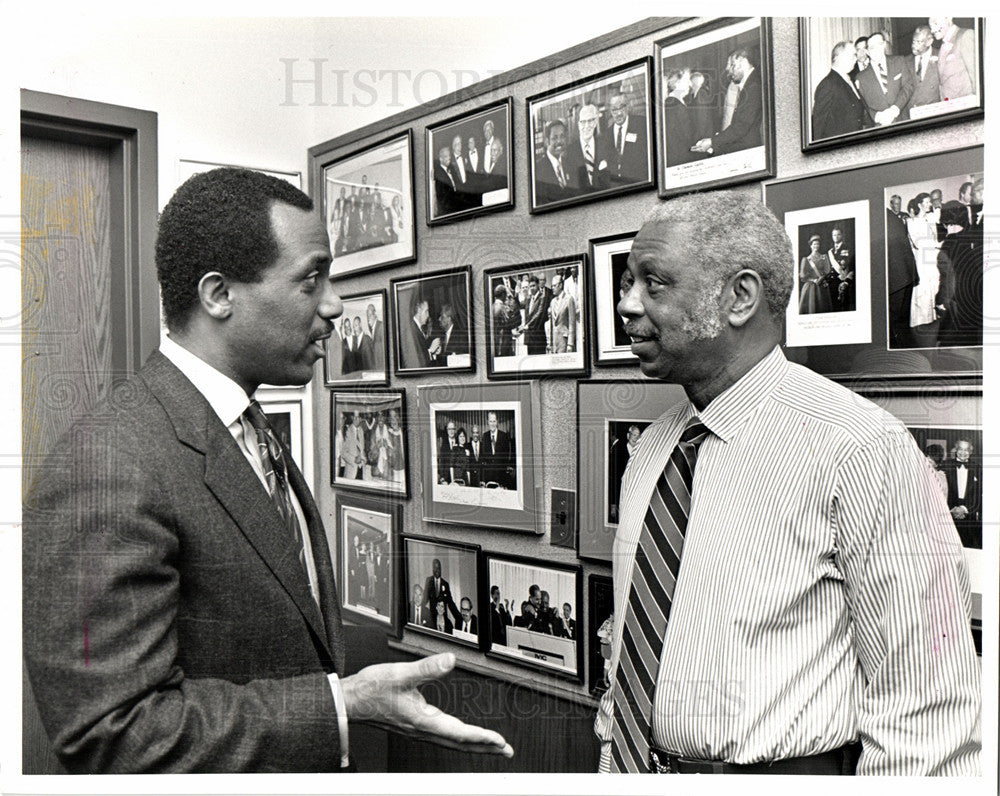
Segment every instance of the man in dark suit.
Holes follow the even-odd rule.
[[[608,98],[608,107],[611,119],[601,137],[610,145],[610,181],[612,185],[628,185],[647,180],[650,176],[650,158],[647,139],[645,117],[631,117],[628,98],[616,89]]]
[[[536,275],[532,274],[528,276],[529,297],[525,320],[521,328],[522,332],[528,355],[546,354],[546,347],[545,327],[547,316],[547,304],[545,295],[539,288],[539,281]]]
[[[422,368],[444,366],[447,362],[436,362],[441,346],[440,337],[434,335],[434,330],[430,322],[429,300],[419,296],[414,300],[412,321],[406,325],[406,330],[400,330],[399,339],[402,355],[402,366],[406,368]]]
[[[491,597],[490,610],[490,642],[498,644],[506,645],[506,628],[512,626],[513,621],[507,608],[501,601],[501,593],[498,586],[492,584],[490,593]]]
[[[713,155],[720,155],[760,146],[763,142],[763,111],[762,86],[759,72],[750,61],[749,51],[740,47],[729,55],[726,70],[731,82],[739,86],[739,92],[731,121],[729,125],[709,138],[700,139],[693,148],[695,152],[706,152]]]
[[[467,462],[469,470],[470,479],[469,486],[478,487],[483,481],[486,452],[480,434],[480,429],[478,425],[474,424],[471,429],[471,437],[467,445],[469,456]]]
[[[566,126],[562,120],[555,119],[545,123],[543,137],[545,152],[535,160],[534,177],[535,202],[538,206],[561,200],[577,194],[579,186],[565,161],[567,142]]]
[[[564,636],[574,640],[576,639],[576,620],[571,618],[572,612],[572,606],[568,603],[563,603],[563,618]]]
[[[966,182],[960,186],[958,199],[945,202],[941,208],[940,219],[945,235],[941,245],[940,258],[948,263],[953,277],[953,294],[944,297],[949,316],[941,326],[939,338],[942,346],[969,346],[982,345],[983,325],[983,270],[982,179],[978,183]],[[978,194],[974,188],[978,184]]]
[[[447,364],[447,358],[451,355],[469,355],[469,344],[467,330],[464,325],[456,324],[454,307],[448,301],[441,305],[438,315],[439,326],[437,331],[441,341],[441,349],[435,360],[437,364]]]
[[[472,613],[473,607],[471,600],[467,597],[462,597],[460,601],[460,606],[461,620],[455,625],[456,629],[469,634],[478,635],[478,618]]]
[[[669,72],[666,80],[668,94],[664,101],[664,133],[666,144],[666,164],[668,168],[702,158],[705,154],[692,152],[691,147],[700,139],[695,134],[695,118],[687,104],[691,87],[691,72],[687,69],[674,69]]]
[[[856,87],[873,121],[879,126],[891,124],[901,117],[903,110],[908,106],[914,90],[912,71],[907,69],[906,59],[901,56],[887,55],[886,35],[880,31],[868,35],[868,47],[870,62],[867,68],[859,72],[855,80]]]
[[[581,106],[578,119],[578,136],[568,144],[564,164],[577,193],[585,193],[603,190],[609,187],[611,172],[611,151],[598,132],[599,124],[599,115],[597,107],[591,103]]]
[[[329,280],[330,250],[325,224],[306,195],[279,179],[243,169],[216,169],[188,179],[160,215],[156,260],[168,336],[128,385],[86,414],[58,444],[23,513],[24,658],[42,719],[59,759],[73,772],[337,771],[346,765],[346,720],[353,717],[401,728],[417,726],[446,744],[502,751],[502,738],[472,728],[446,729],[454,720],[427,712],[415,685],[452,667],[453,659],[441,656],[412,664],[381,664],[344,678],[345,647],[336,587],[322,519],[302,475],[251,397],[260,384],[297,385],[308,383],[342,305]]]
[[[853,250],[844,239],[843,231],[838,227],[832,227],[831,232],[832,245],[827,252],[827,257],[831,268],[828,284],[831,300],[831,305],[835,311],[854,311],[856,307],[855,298],[855,258]]]
[[[426,609],[423,597],[423,588],[418,584],[414,584],[412,591],[412,599],[409,604],[407,619],[408,623],[420,626],[425,626],[425,621],[430,618]]]
[[[919,112],[912,109],[940,102],[940,85],[938,69],[938,58],[933,52],[932,47],[934,38],[929,26],[921,25],[914,30],[911,42],[912,57],[904,57],[903,60],[914,88],[913,92],[901,116],[905,119],[922,117]]]
[[[966,440],[960,440],[955,446],[952,458],[945,462],[942,468],[946,475],[948,490],[947,500],[949,508],[964,546],[982,548],[981,516],[982,498],[981,480],[982,476],[982,466],[973,460],[974,449],[971,443]]]
[[[451,153],[449,147],[445,146],[439,149],[437,159],[435,163],[433,176],[436,208],[436,215],[439,216],[451,213],[461,209],[457,194],[457,187],[451,172]]]
[[[484,435],[484,444],[486,452],[483,479],[488,482],[493,481],[503,488],[513,490],[516,486],[516,477],[513,446],[508,434],[498,428],[498,420],[495,412],[488,412],[488,429]]]
[[[815,91],[811,118],[813,139],[817,140],[858,131],[870,127],[874,124],[860,95],[848,75],[856,62],[855,51],[850,42],[842,41],[835,44],[831,54],[831,70],[818,84]]]
[[[913,289],[919,282],[915,259],[905,223],[891,208],[886,208],[886,239],[889,331],[890,347],[894,349],[913,347],[914,343],[910,325],[910,309]]]
[[[436,617],[439,603],[444,605],[456,622],[461,622],[461,614],[453,599],[452,592],[449,582],[442,577],[442,569],[440,560],[435,558],[432,562],[432,574],[426,578],[423,589],[424,593],[424,602],[427,607],[432,618]]]
[[[366,348],[368,355],[364,365],[365,370],[383,371],[385,367],[385,335],[383,322],[378,319],[376,310],[373,304],[369,304],[366,308],[367,329],[364,331],[368,341]]]

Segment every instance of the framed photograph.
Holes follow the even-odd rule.
[[[978,18],[816,17],[799,19],[799,40],[802,134],[802,151],[852,144],[864,140],[982,116],[984,111],[983,72],[983,20]]]
[[[789,212],[785,213],[785,226],[793,245],[794,260],[797,265],[793,275],[793,299],[786,310],[786,346],[869,344],[872,340],[870,239],[868,203],[862,200]]]
[[[418,388],[420,438],[423,442],[422,456],[424,520],[542,533],[540,483],[540,436],[537,424],[540,418],[538,385],[534,381],[507,384],[449,385],[422,386]]]
[[[626,333],[624,323],[616,308],[621,296],[620,285],[627,266],[627,261],[636,232],[591,239],[590,246],[591,281],[593,287],[593,327],[595,331],[595,357],[597,365],[615,365],[638,362],[638,358],[631,353],[630,338]]]
[[[331,482],[334,487],[389,496],[409,498],[409,452],[407,434],[405,389],[387,389],[364,391],[332,391],[331,396]]]
[[[492,594],[497,589],[502,599],[509,599],[511,623],[500,637],[490,637],[487,649],[488,655],[540,669],[552,674],[583,682],[583,645],[577,636],[582,598],[582,574],[580,566],[484,552],[486,585]],[[572,625],[573,637],[569,634]]]
[[[799,289],[817,273],[807,261],[810,255],[822,272],[822,252],[833,248],[832,226],[842,226],[843,243],[849,251],[848,228],[854,222],[855,310],[801,313],[803,298],[808,309],[810,297],[797,290],[789,310],[788,357],[832,378],[846,381],[890,377],[918,383],[929,378],[975,382],[981,377],[983,328],[983,147],[977,146],[841,169],[764,183],[764,202],[786,225],[798,252],[794,278]],[[870,336],[862,333],[866,300],[871,312]],[[815,307],[823,307],[822,285],[813,288]],[[813,253],[808,238],[819,235],[819,253]],[[832,287],[835,268],[827,255],[831,271],[824,277]],[[832,310],[832,291],[825,308]]]
[[[619,520],[619,502],[622,476],[632,452],[648,426],[672,406],[687,398],[682,386],[651,380],[595,380],[577,382],[577,493],[579,497],[579,532],[577,550],[580,558],[608,562],[612,561],[612,547]]]
[[[960,538],[969,571],[972,596],[972,631],[978,653],[982,654],[982,603],[984,586],[993,565],[984,557],[982,541],[983,471],[987,458],[983,449],[982,418],[982,389],[958,392],[947,388],[926,388],[916,393],[906,393],[892,388],[863,385],[855,389],[884,408],[904,423],[923,452],[950,511]]]
[[[392,301],[393,333],[396,375],[404,375],[437,372],[474,372],[474,344],[472,318],[471,267],[464,266],[414,277],[392,279],[390,283]]]
[[[390,634],[399,637],[401,630],[400,613],[393,608],[398,603],[399,547],[402,512],[401,504],[381,500],[337,494],[336,501],[337,552],[340,563],[338,574],[343,602],[342,609],[350,619],[364,623],[384,626]]]
[[[514,207],[512,135],[512,99],[508,98],[497,103],[426,128],[426,173],[427,225],[444,224],[467,217]]]
[[[417,536],[406,536],[403,540],[404,579],[406,612],[405,628],[478,648],[486,634],[480,630],[487,620],[481,602],[479,546]]]
[[[412,155],[412,131],[408,131],[322,165],[322,196],[324,218],[327,222],[332,252],[331,277],[335,279],[351,274],[366,272],[414,261],[416,257],[416,242]]]
[[[341,317],[335,320],[332,334],[326,342],[325,369],[325,381],[327,386],[370,385],[388,385],[388,347],[386,290],[374,292],[341,297],[344,309]]]
[[[732,185],[775,176],[775,161],[773,75],[770,19],[756,17],[745,19],[722,18],[655,42],[656,98],[659,162],[659,196],[664,197],[684,192]]]
[[[587,375],[589,347],[586,298],[589,288],[585,254],[561,258],[488,269],[483,272],[485,319],[487,342],[487,374],[489,379],[514,379],[544,374]]]
[[[306,463],[304,457],[303,404],[301,400],[270,400],[263,396],[258,396],[258,401],[267,418],[268,422],[281,442],[290,452],[295,463],[303,474],[307,472]],[[310,481],[310,475],[305,475],[306,479]]]
[[[529,179],[531,194],[530,213],[538,213],[652,187],[654,178],[654,157],[652,145],[651,65],[648,57],[528,98],[526,104],[527,112]]]
[[[589,653],[588,662],[590,693],[599,698],[611,686],[608,678],[614,628],[614,594],[612,577],[592,574],[588,578],[588,616],[587,620]]]

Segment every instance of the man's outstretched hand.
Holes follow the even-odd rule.
[[[340,681],[348,719],[375,725],[414,738],[461,751],[502,755],[509,758],[513,756],[513,748],[496,732],[468,724],[428,704],[418,690],[419,685],[442,677],[454,668],[456,658],[450,653],[443,653],[412,662],[372,665]]]

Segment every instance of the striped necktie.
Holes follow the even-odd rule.
[[[588,178],[588,182],[592,185],[594,180],[594,173],[595,165],[593,151],[593,138],[590,144],[583,147],[584,160]]]
[[[308,580],[308,569],[306,563],[302,531],[292,504],[282,448],[258,402],[252,399],[244,414],[255,430],[260,458],[268,491],[289,531],[295,547],[300,564]]]
[[[653,491],[638,544],[624,620],[616,630],[622,634],[621,652],[614,685],[610,691],[614,704],[614,725],[612,731],[612,771],[637,773],[649,771],[653,698],[665,633],[676,582],[691,502],[691,490],[698,447],[710,432],[696,416],[689,421]]]

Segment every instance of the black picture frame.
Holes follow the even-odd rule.
[[[492,380],[521,379],[545,375],[581,376],[589,373],[589,279],[586,254],[579,254],[545,260],[485,269],[483,273],[485,334],[487,342],[487,377]],[[527,282],[532,275],[544,284],[539,288],[540,324],[532,320],[532,301]],[[553,294],[557,275],[563,287],[560,300]],[[501,301],[497,294],[499,287],[506,288],[507,302]],[[567,318],[568,324],[557,324],[560,318]],[[576,280],[569,282],[575,272]]]
[[[313,186],[313,196],[319,198],[323,217],[328,227],[332,255],[331,278],[336,280],[345,276],[370,272],[415,261],[417,257],[412,129],[407,130],[348,153],[328,158],[321,152],[314,155],[318,167],[314,172],[319,183]],[[350,209],[339,210],[339,188],[345,188],[345,199],[350,198],[346,193],[347,187],[358,188],[358,212],[354,215]],[[375,219],[375,194],[384,192],[393,198],[383,202],[383,218]],[[365,187],[373,198],[367,203],[359,198],[365,195]],[[378,177],[368,182],[369,171]],[[398,214],[394,209],[397,197],[399,201]]]
[[[383,627],[392,638],[401,637],[401,616],[398,606],[402,573],[399,564],[399,555],[402,524],[402,507],[400,503],[360,496],[336,494],[337,577],[341,586],[342,610],[345,617],[358,623]]]
[[[471,266],[467,265],[413,276],[390,279],[390,289],[394,358],[394,373],[399,376],[433,373],[470,373],[475,371],[475,344],[472,311],[473,306]],[[441,310],[447,306],[452,308],[454,328],[449,336],[441,327]],[[428,306],[423,328],[418,327],[414,315],[425,300]]]
[[[653,126],[651,78],[652,66],[648,56],[528,97],[526,101],[529,204],[529,213],[535,214],[651,188],[655,182],[655,150],[652,144]],[[597,129],[593,170],[587,166],[579,143],[580,135],[575,107],[580,106],[581,111],[590,104],[597,108]],[[562,124],[566,137],[565,152],[560,154],[565,182],[561,180],[546,153],[545,127],[558,121]],[[621,94],[626,100],[629,122],[616,150],[610,101],[613,94]]]
[[[408,425],[407,421],[405,389],[377,388],[367,390],[332,390],[330,398],[330,471],[331,485],[337,489],[405,499],[410,497]],[[393,416],[398,417],[398,428],[392,428]],[[356,425],[351,417],[354,412],[360,414]],[[348,426],[348,421],[359,430],[353,432]]]
[[[618,528],[616,499],[620,490],[620,479],[628,460],[628,433],[631,425],[638,425],[640,437],[646,427],[675,404],[686,399],[686,394],[681,386],[651,379],[578,380],[576,398],[578,523],[577,552],[580,559],[611,563],[613,540]]]
[[[387,294],[386,289],[375,291],[341,296],[344,309],[342,315],[334,321],[334,331],[326,341],[324,361],[324,375],[326,387],[366,386],[387,386],[389,382],[389,332]],[[353,344],[345,344],[345,333],[342,328],[345,322],[353,322],[355,318],[360,322],[362,343],[355,349]],[[369,306],[375,315],[375,324],[373,328],[369,315]],[[353,357],[360,368],[346,365]],[[345,365],[352,369],[344,371]]]
[[[692,191],[718,188],[772,177],[776,174],[773,71],[771,20],[765,17],[721,18],[668,36],[654,43],[656,74],[655,80],[658,141],[658,195],[662,198]],[[730,56],[742,52],[753,69],[741,78],[744,85],[737,91],[727,68]],[[693,73],[701,74],[705,81],[694,97],[679,98]],[[708,151],[691,151],[706,140]],[[730,114],[727,109],[727,101],[734,108]],[[746,68],[740,58],[740,68]]]
[[[613,580],[611,576],[589,574],[588,579],[587,626],[588,630],[588,682],[591,695],[599,698],[610,686],[607,676],[611,653],[612,637],[614,630],[614,595]]]
[[[890,277],[896,280],[896,268],[910,248],[904,225],[901,236],[894,221],[886,216],[893,211],[887,205],[886,187],[921,184],[931,187],[938,181],[950,180],[956,185],[964,181],[956,177],[983,174],[983,147],[979,145],[902,158],[898,158],[768,182],[762,186],[765,204],[787,225],[794,214],[819,205],[826,206],[837,203],[867,202],[870,234],[871,300],[872,331],[871,342],[846,345],[816,345],[785,348],[788,357],[834,379],[854,384],[891,378],[899,384],[919,385],[930,380],[943,381],[950,385],[978,383],[982,374],[982,346],[894,347],[890,310]],[[969,279],[956,280],[956,294],[972,301],[982,296],[982,268],[969,267]]]
[[[458,644],[481,649],[488,634],[483,627],[489,620],[482,599],[482,562],[478,545],[418,535],[404,535],[401,559],[404,563],[404,575],[400,606],[401,614],[405,616],[404,629]],[[441,562],[441,585],[439,590],[445,609],[444,631],[437,629],[431,604],[437,601],[429,598],[428,584],[433,580],[433,559]],[[473,634],[464,633],[459,624],[462,620],[461,605],[465,598],[475,602],[472,615],[477,628]],[[421,621],[417,623],[413,605],[416,588],[421,589],[422,601]]]
[[[880,18],[878,26],[872,26],[873,18],[844,17],[840,18],[799,18],[801,137],[802,152],[856,144],[863,141],[981,117],[984,113],[984,19],[971,17],[955,18],[954,22],[964,33],[958,34],[963,44],[948,46],[944,58],[939,55],[944,43],[932,33],[931,59],[923,66],[924,78],[920,80],[911,46],[918,26],[929,24],[929,18]],[[891,51],[887,62],[889,93],[873,94],[878,78],[869,65],[867,77],[851,72],[854,91],[831,66],[833,48],[840,42],[849,42],[856,55],[855,41],[876,31],[883,27],[890,37]],[[889,103],[897,93],[909,98],[892,121],[876,124],[870,110]],[[955,90],[947,94],[940,84],[940,73],[947,63],[948,82]],[[856,112],[854,104],[865,106],[862,113]],[[875,104],[864,102],[869,95]],[[967,82],[973,93],[965,92]],[[937,100],[931,103],[930,97],[936,94]]]
[[[637,231],[592,238],[589,243],[590,284],[592,297],[591,312],[594,343],[594,363],[599,366],[619,366],[625,364],[638,364],[638,359],[631,351],[630,339],[625,331],[624,323],[616,308],[619,297],[621,277],[625,270],[629,252]]]
[[[475,216],[512,209],[515,205],[513,142],[513,99],[508,98],[428,126],[425,131],[426,149],[426,217],[428,226],[446,224]],[[462,181],[462,172],[454,165],[454,137],[459,138],[466,180]],[[449,147],[450,172],[440,171],[439,149]],[[486,125],[492,129],[494,145],[487,151]],[[469,139],[475,142],[477,155],[473,164],[472,152],[468,145]]]
[[[487,598],[493,586],[499,587],[502,595],[510,595],[513,624],[507,628],[503,644],[492,638],[487,639],[486,654],[490,657],[544,671],[555,676],[584,683],[583,655],[584,645],[579,637],[570,639],[557,634],[559,626],[563,626],[562,609],[564,603],[570,603],[571,613],[580,629],[580,611],[583,604],[582,568],[577,564],[568,564],[494,552],[483,551],[483,593],[479,601]],[[520,608],[515,609],[515,595],[522,596],[522,602],[528,601],[528,585],[538,585],[541,591],[549,593],[550,607],[557,609],[559,624],[550,624],[551,633],[519,626],[522,616]]]

